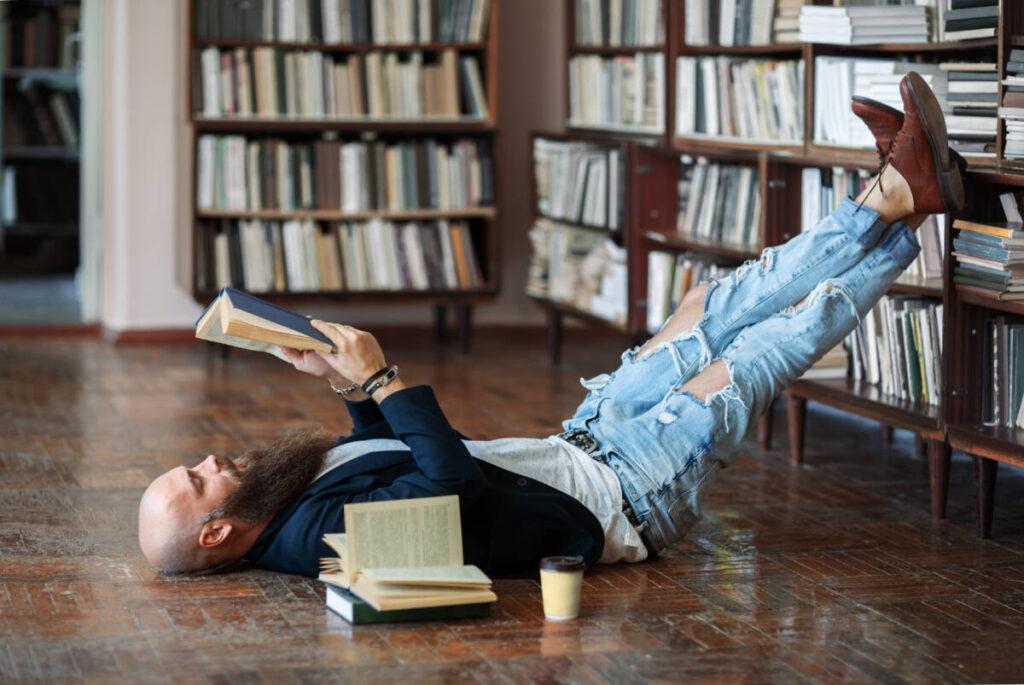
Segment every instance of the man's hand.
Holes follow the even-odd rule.
[[[331,353],[315,352],[319,359],[340,375],[362,385],[372,375],[387,365],[382,349],[372,334],[349,326],[316,320],[312,320],[311,324],[330,339],[334,345],[334,349]]]
[[[297,370],[317,377],[324,377],[332,372],[332,367],[312,350],[299,350],[292,348],[280,346],[280,348],[285,355]]]

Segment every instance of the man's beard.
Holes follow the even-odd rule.
[[[322,466],[326,452],[336,445],[337,439],[321,428],[293,431],[270,445],[248,451],[232,463],[227,460],[222,461],[222,467],[239,480],[239,487],[227,496],[218,508],[208,515],[207,520],[233,518],[252,523],[258,523],[276,516],[306,488]]]

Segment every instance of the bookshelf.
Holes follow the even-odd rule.
[[[373,16],[374,2],[333,3],[352,10],[332,19],[321,1],[291,3],[295,21],[267,9],[275,6],[262,1],[236,6],[221,0],[190,0],[188,45],[191,79],[188,102],[193,135],[192,260],[187,286],[197,301],[208,303],[227,279],[238,287],[238,268],[226,270],[217,237],[229,234],[228,262],[238,261],[243,224],[267,226],[267,244],[249,249],[270,251],[276,275],[269,290],[253,291],[286,306],[317,302],[354,304],[419,304],[432,307],[439,341],[446,338],[450,310],[454,310],[463,352],[470,348],[473,306],[495,298],[500,285],[496,149],[497,115],[498,0],[472,0],[454,6],[420,0],[397,1],[387,17]],[[204,186],[201,141],[244,137],[244,203],[200,202],[199,191]],[[319,144],[367,147],[361,166],[337,168],[302,157]],[[290,259],[288,243],[274,234],[297,222],[314,227],[291,250],[307,257]],[[295,155],[268,161],[250,150],[269,141],[280,142]],[[239,175],[239,162],[227,162],[213,186],[217,191]],[[401,147],[444,149],[447,156],[432,156],[415,149],[407,157]],[[457,145],[475,145],[472,156],[454,161]],[[458,202],[441,199],[457,187],[467,196]],[[233,96],[220,89],[225,81],[234,85]],[[359,197],[344,205],[335,194]],[[377,277],[382,270],[391,274],[387,284]],[[212,72],[222,81],[219,85],[208,82]],[[315,271],[314,287],[305,282]]]
[[[815,67],[818,57],[874,58],[924,64],[952,61],[994,61],[998,66],[998,102],[1002,102],[1006,61],[1012,47],[1024,47],[1024,5],[1002,2],[996,37],[925,43],[894,43],[853,46],[771,42],[761,45],[686,45],[685,0],[666,0],[661,9],[666,28],[664,41],[641,49],[665,54],[665,130],[645,135],[619,127],[585,129],[575,125],[567,108],[565,137],[612,141],[627,147],[629,164],[623,181],[629,189],[629,213],[622,240],[628,254],[629,310],[626,326],[611,326],[636,343],[646,338],[647,256],[653,250],[677,253],[690,252],[728,265],[756,257],[761,248],[787,241],[801,229],[801,171],[808,167],[875,171],[878,157],[873,149],[826,143],[814,138]],[[981,341],[977,331],[996,316],[1024,323],[1024,303],[1000,301],[952,287],[952,216],[945,217],[944,275],[940,278],[903,277],[892,286],[890,294],[912,295],[942,305],[942,392],[937,405],[908,401],[884,394],[878,386],[852,379],[798,380],[785,391],[792,461],[802,462],[806,401],[812,400],[880,422],[885,440],[895,426],[912,432],[927,449],[933,519],[945,518],[951,449],[960,449],[974,457],[979,532],[990,535],[997,463],[1024,466],[1024,430],[982,425],[978,363]],[[676,132],[676,59],[719,56],[738,59],[799,60],[803,69],[803,131],[798,140],[782,141]],[[701,156],[713,162],[755,164],[760,174],[761,209],[757,224],[759,244],[750,247],[684,236],[675,230],[680,155]],[[994,219],[1000,191],[1024,188],[1024,161],[1003,157],[1006,132],[1000,118],[993,155],[965,155],[970,165],[964,180],[970,197],[978,198],[962,213],[965,218]],[[572,316],[591,325],[610,325],[587,313],[539,301],[557,313],[549,315],[549,336],[553,361],[560,356],[562,318]],[[576,54],[631,55],[641,48],[575,45],[573,0],[565,0],[567,16],[567,63]],[[770,422],[759,423],[759,437],[764,446],[771,445]]]
[[[4,122],[0,140],[0,270],[6,275],[72,275],[79,264],[79,110],[78,27],[81,9],[78,2],[0,3],[0,22],[5,40],[0,42],[0,109]]]

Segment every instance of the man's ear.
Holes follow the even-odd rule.
[[[206,548],[214,548],[219,546],[226,542],[234,529],[232,522],[228,519],[216,519],[205,524],[201,530],[199,538],[199,546]]]

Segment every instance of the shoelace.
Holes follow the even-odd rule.
[[[876,148],[880,155],[879,164],[876,171],[876,178],[875,182],[864,197],[864,199],[858,204],[857,211],[861,209],[867,198],[876,185],[883,194],[885,193],[882,183],[882,174],[891,161],[893,152],[896,147],[897,140],[902,133],[902,127],[892,139],[891,139],[887,150],[883,152],[881,147],[876,140]]]

